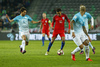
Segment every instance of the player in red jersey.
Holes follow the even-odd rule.
[[[51,21],[48,18],[46,18],[46,13],[43,13],[42,16],[43,16],[43,19],[41,19],[41,21],[42,22],[40,26],[40,29],[39,32],[41,32],[41,28],[42,28],[42,46],[44,46],[44,40],[46,39],[44,38],[45,34],[47,34],[47,37],[48,37],[49,41],[51,41],[51,38],[49,36],[50,35],[50,27],[49,24],[51,24]],[[43,28],[42,28],[43,27]]]
[[[57,15],[56,14],[53,18],[52,25],[51,26],[53,30],[54,30],[52,36],[53,34],[52,39],[48,46],[47,53],[46,51],[45,55],[48,55],[48,53],[52,45],[58,34],[60,35],[62,41],[61,46],[60,52],[61,51],[62,51],[65,44],[65,38],[64,25],[65,19],[66,19],[69,25],[68,33],[70,33],[70,21],[66,15],[61,13],[61,9],[59,7],[56,11]],[[54,26],[55,23],[55,28]]]

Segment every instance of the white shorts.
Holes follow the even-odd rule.
[[[79,33],[74,35],[76,36],[73,38],[73,40],[77,46],[79,46],[87,39],[88,39],[85,34],[86,33]],[[71,36],[72,36],[72,35],[71,34]]]
[[[20,36],[22,37],[24,34],[26,37],[26,41],[29,42],[30,34],[29,32],[25,33],[27,32],[19,32]]]

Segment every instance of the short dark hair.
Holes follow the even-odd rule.
[[[27,9],[24,7],[23,6],[20,10],[20,12],[22,12]]]
[[[57,8],[56,10],[57,12],[61,11],[61,8]]]

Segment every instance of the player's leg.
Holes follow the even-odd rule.
[[[53,43],[56,38],[57,37],[53,37],[51,40],[51,41],[48,46],[47,53],[46,51],[45,55],[49,55],[48,54]]]
[[[26,39],[26,36],[24,35],[22,35],[22,40],[23,38],[22,42],[22,46],[21,44],[22,50],[23,55],[26,51],[25,50]]]
[[[88,61],[92,61],[89,57],[89,40],[86,39],[83,43],[85,45],[85,49],[86,59]]]
[[[51,40],[50,35],[50,31],[48,30],[46,33],[49,40],[50,42]]]
[[[57,34],[53,32],[53,35],[51,40],[48,46],[47,53],[46,51],[45,55],[49,55],[48,54],[52,45],[58,34]]]
[[[76,47],[71,53],[73,62],[74,61],[76,60],[75,57],[75,53],[76,53],[82,49],[83,49],[84,46],[83,45],[81,39],[80,41],[80,36],[79,35],[75,35],[77,36],[73,38],[73,40],[78,47]]]
[[[92,46],[91,42],[89,42],[89,45],[92,49],[94,55],[95,53],[95,47]]]
[[[51,40],[51,39],[49,35],[47,35],[47,36],[49,40],[50,42]]]
[[[45,34],[46,33],[42,33],[42,46],[44,46]]]
[[[81,54],[85,53],[84,52],[84,48],[83,48],[80,53]]]
[[[26,47],[29,43],[30,33],[29,32],[26,36]]]

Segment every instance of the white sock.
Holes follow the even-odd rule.
[[[84,47],[83,47],[83,49],[81,49],[81,51],[84,51]],[[83,45],[84,46],[84,45]]]
[[[85,49],[86,59],[90,58],[89,57],[89,45],[87,46],[85,46]]]
[[[22,44],[23,52],[25,49],[25,39],[24,41],[23,39]]]
[[[80,47],[76,47],[78,48],[75,48],[73,52],[70,53],[73,54],[74,54],[80,50],[81,50]]]
[[[84,47],[83,49],[80,51],[84,51]]]
[[[92,42],[89,42],[89,46],[93,49],[93,47],[91,43]]]

